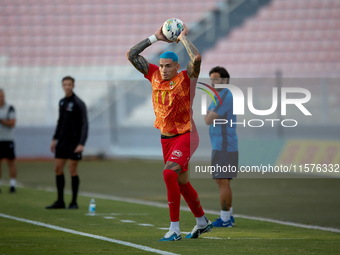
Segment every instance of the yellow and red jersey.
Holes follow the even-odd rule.
[[[195,130],[195,126],[192,120],[192,103],[195,92],[194,90],[190,92],[191,83],[186,71],[182,71],[179,73],[172,79],[168,81],[163,81],[158,66],[149,63],[149,72],[145,77],[151,82],[152,88],[152,96],[153,106],[156,118],[154,126],[164,132],[179,134],[187,132],[191,130],[191,125]]]

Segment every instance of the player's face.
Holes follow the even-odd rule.
[[[3,106],[5,102],[5,98],[4,93],[3,91],[0,91],[0,106]]]
[[[159,62],[159,69],[163,80],[166,81],[170,80],[176,76],[180,68],[180,66],[177,62],[173,62],[173,60],[171,59],[165,59],[161,58]]]
[[[215,87],[215,85],[218,84],[227,84],[228,80],[227,78],[221,78],[220,73],[216,72],[212,73],[211,72],[210,78],[212,87],[216,88]],[[223,90],[221,89],[217,89],[217,91]]]
[[[66,98],[67,97],[72,95],[73,93],[74,84],[73,83],[71,80],[64,80],[62,84],[63,89],[65,93]]]

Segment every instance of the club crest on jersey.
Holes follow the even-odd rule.
[[[176,83],[173,81],[171,81],[170,84],[170,89],[174,89],[173,88]]]
[[[69,111],[73,111],[73,106],[74,106],[73,102],[69,102],[67,107],[66,110]]]
[[[183,155],[181,151],[180,150],[176,150],[172,152],[172,155],[179,158],[180,157]]]

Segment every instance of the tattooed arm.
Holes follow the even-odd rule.
[[[147,75],[149,70],[149,63],[143,56],[139,55],[142,51],[151,45],[149,38],[147,38],[136,45],[129,50],[126,54],[126,55],[128,59],[136,69],[145,75]],[[169,43],[173,43],[172,42],[166,39],[162,32],[162,26],[156,31],[155,35],[158,41],[164,41]]]
[[[193,44],[186,36],[188,32],[187,33],[187,28],[184,24],[184,29],[178,37],[177,42],[181,41],[185,47],[191,60],[188,64],[187,69],[187,71],[189,78],[198,78],[200,71],[201,60],[201,56],[199,52],[195,46]]]
[[[147,39],[149,38],[145,39],[130,49],[126,54],[126,55],[128,59],[136,69],[145,75],[147,75],[149,70],[149,63],[143,56],[139,55],[143,50],[151,45],[151,43],[149,39]]]

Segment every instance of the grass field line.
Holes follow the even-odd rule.
[[[96,239],[110,242],[126,246],[132,247],[137,249],[146,251],[158,254],[167,255],[177,255],[179,254],[164,251],[141,245],[136,244],[129,242],[119,240],[106,237],[87,233],[70,229],[65,228],[53,225],[40,222],[17,217],[0,213],[0,217],[1,217],[18,221],[35,225],[48,228],[55,230],[61,231],[77,235],[79,235]]]
[[[340,229],[335,228],[318,226],[314,225],[309,225],[305,224],[286,221],[277,220],[268,218],[253,216],[244,215],[238,214],[234,214],[234,217],[239,218],[268,222],[297,227],[309,229],[313,229],[320,230],[337,233],[340,233]],[[79,194],[80,195],[88,197],[98,198],[111,200],[139,204],[153,206],[163,208],[168,208],[168,204],[158,202],[135,199],[122,197],[90,192],[80,191]],[[34,189],[41,190],[52,192],[56,192],[56,187],[48,187],[44,188],[36,188]],[[220,215],[219,211],[207,209],[204,209],[205,212],[211,214],[216,215]],[[190,211],[189,207],[184,206],[180,206],[182,211]],[[71,191],[65,189],[65,193],[71,194]],[[20,186],[26,188],[22,185],[17,185]]]
[[[318,226],[314,225],[309,225],[305,224],[286,221],[277,220],[273,219],[246,215],[234,214],[234,217],[239,218],[268,222],[297,227],[309,229],[313,229],[326,231],[331,232],[340,233],[340,229],[335,228]],[[112,200],[132,203],[152,206],[164,208],[168,208],[168,204],[158,202],[127,198],[123,197],[113,196],[102,194],[87,192],[82,191],[78,194],[89,197],[99,198]],[[218,211],[208,209],[204,209],[205,213],[216,215],[220,215],[220,212]],[[185,206],[181,206],[181,211],[190,211],[190,208]],[[55,189],[52,190],[55,192]]]

